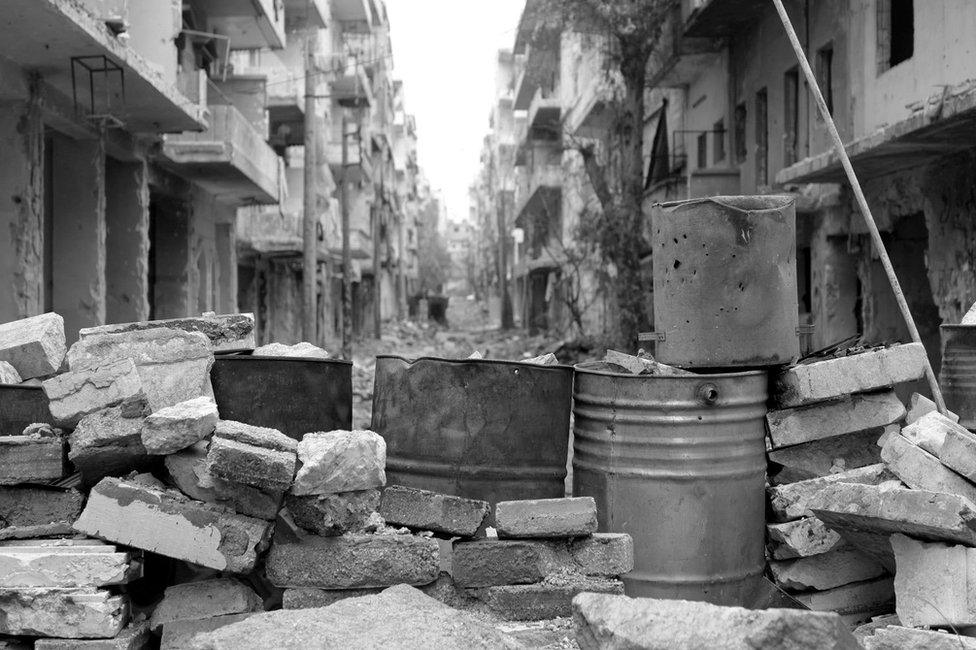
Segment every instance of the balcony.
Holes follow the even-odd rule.
[[[328,0],[284,0],[285,20],[285,27],[288,32],[293,32],[304,29],[326,29],[329,16],[329,9]]]
[[[769,0],[682,0],[681,7],[685,35],[691,37],[726,37],[731,36],[756,23],[761,11],[773,9]]]
[[[553,163],[534,164],[525,174],[516,190],[516,205],[515,210],[517,226],[524,227],[520,221],[525,219],[533,213],[540,213],[553,214],[561,212],[561,197],[563,174],[562,165]]]
[[[369,5],[372,0],[331,0],[332,14],[334,20],[345,22],[371,22],[372,18],[372,11]]]
[[[286,44],[285,28],[285,11],[282,0],[198,0],[202,9],[207,16],[209,30],[229,37],[231,49],[282,49]]]
[[[372,91],[372,83],[364,67],[355,55],[346,53],[333,57],[331,68],[334,72],[330,93],[331,97],[338,105],[349,108],[360,108],[372,106],[374,102],[374,97]]]
[[[211,114],[210,127],[205,131],[164,136],[162,147],[162,163],[181,176],[196,183],[225,202],[238,205],[253,203],[272,204],[279,202],[279,186],[282,176],[281,161],[262,136],[232,104],[213,104],[209,107]]]
[[[677,6],[662,27],[661,37],[649,59],[647,69],[649,87],[674,87],[690,84],[704,71],[715,64],[716,55],[722,50],[722,40],[711,37],[696,37],[686,33],[682,19],[682,9]]]
[[[354,228],[350,230],[350,255],[353,260],[368,260],[372,258],[372,237],[366,232],[362,230]],[[341,238],[332,242],[332,246],[329,247],[330,254],[337,257],[341,257],[343,251]]]
[[[537,87],[529,106],[527,118],[529,127],[533,131],[537,130],[556,133],[560,133],[560,122],[562,113],[560,95],[558,88],[551,88]]]
[[[340,182],[345,172],[347,182],[367,182],[372,179],[371,143],[369,138],[360,138],[354,133],[347,134],[347,148],[345,170],[343,165],[342,134],[333,132],[326,146],[326,154],[329,165],[336,182]]]

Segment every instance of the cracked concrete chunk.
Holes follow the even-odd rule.
[[[141,434],[142,442],[149,454],[158,455],[171,454],[199,442],[213,433],[218,419],[217,406],[210,397],[200,396],[157,411],[148,416],[143,423]]]
[[[206,335],[213,351],[241,350],[253,348],[255,344],[254,331],[254,317],[251,313],[219,315],[212,313],[206,313],[199,317],[192,317],[105,325],[80,329],[79,338],[84,339],[103,334],[118,334],[140,330],[165,328],[193,333],[198,332]]]
[[[591,497],[574,497],[573,498],[541,499],[498,502],[495,507],[495,527],[500,538],[535,538],[568,537],[588,535],[597,531],[597,513],[595,500]]]
[[[75,539],[61,540],[37,540],[0,541],[0,588],[99,587],[124,584],[141,576],[141,563],[137,558],[134,562],[130,554],[98,540]]]
[[[41,483],[62,478],[67,474],[67,441],[62,437],[0,436],[0,485],[12,485],[22,483],[40,482]]]
[[[301,464],[292,487],[292,494],[300,496],[343,493],[377,488],[385,486],[386,446],[385,440],[375,432],[362,430],[348,431],[338,431],[307,433],[298,444],[298,456]]]
[[[897,625],[888,625],[877,630],[871,635],[864,637],[862,643],[865,650],[904,650],[908,649],[941,650],[976,650],[976,639],[965,636],[961,636],[951,631],[914,629]]]
[[[956,494],[976,503],[976,485],[946,467],[934,456],[917,446],[901,435],[892,435],[885,442],[881,454],[890,471],[910,487],[920,490]]]
[[[379,513],[389,525],[403,526],[419,531],[427,530],[432,532],[471,538],[479,529],[490,511],[490,506],[488,502],[441,494],[409,487],[391,485],[383,490]]]
[[[476,590],[476,597],[486,604],[495,615],[507,620],[533,621],[573,616],[573,598],[581,593],[592,593],[624,595],[624,585],[620,580],[605,578],[581,576],[572,576],[567,578],[548,578],[540,583],[515,585],[499,585]]]
[[[220,578],[180,584],[167,587],[163,598],[153,613],[150,623],[151,629],[157,633],[166,625],[178,621],[207,619],[219,616],[263,611],[262,600],[252,588],[235,579]]]
[[[37,639],[34,644],[34,650],[144,650],[149,647],[150,639],[150,631],[145,621],[131,623],[116,636],[110,639]]]
[[[254,446],[281,451],[297,452],[299,442],[275,429],[255,426],[229,420],[219,420],[216,425],[214,433],[215,437],[219,437]]]
[[[882,427],[900,420],[905,416],[906,409],[892,390],[886,392],[855,395],[834,401],[802,407],[770,411],[766,416],[769,436],[775,449],[831,437]]]
[[[78,639],[114,638],[128,621],[128,602],[126,596],[113,596],[107,591],[93,588],[71,589],[6,589],[0,588],[0,610],[4,615],[0,617],[0,634]]]
[[[868,580],[885,575],[885,568],[878,562],[869,556],[853,548],[844,548],[806,558],[770,562],[769,567],[778,585],[792,591],[825,590],[864,580]]]
[[[255,356],[305,358],[331,359],[330,355],[326,350],[307,342],[301,342],[294,345],[287,345],[279,343],[272,343],[261,346],[255,349],[251,355]]]
[[[843,547],[846,543],[837,532],[828,528],[822,521],[815,517],[806,517],[790,522],[767,525],[768,550],[772,558],[780,560],[801,557],[807,557],[827,552]]]
[[[26,486],[0,487],[0,540],[9,539],[19,539],[72,534],[73,523],[80,514],[84,498],[82,494],[76,490],[50,489]]]
[[[853,483],[876,484],[894,478],[881,463],[831,475],[773,487],[768,489],[770,507],[777,521],[787,521],[811,515],[808,504],[822,488],[838,483]]]
[[[976,625],[976,549],[936,542],[923,542],[896,533],[890,538],[897,569],[894,581],[896,600],[896,612],[902,624],[911,627],[968,627]]]
[[[0,361],[0,384],[20,384],[23,380],[22,378],[15,368],[9,363],[5,361]]]
[[[74,431],[69,436],[69,458],[82,475],[85,486],[92,486],[106,476],[123,476],[133,471],[146,471],[152,461],[142,443],[141,434],[143,418],[125,417],[122,407],[112,407],[88,415],[81,419]]]
[[[59,425],[74,428],[84,416],[115,406],[122,406],[125,411],[141,411],[146,402],[146,396],[141,378],[133,361],[127,358],[109,362],[83,370],[66,372],[43,381],[42,387],[49,400],[49,409],[54,420]]]
[[[221,437],[215,436],[211,442],[208,454],[207,469],[210,474],[222,479],[271,491],[285,491],[291,486],[295,471],[296,457],[294,452],[286,452],[248,444]]]
[[[298,496],[289,494],[285,500],[285,504],[295,523],[310,532],[324,536],[336,536],[348,533],[363,532],[372,515],[380,505],[380,494],[378,490],[364,490],[339,494]]]
[[[0,361],[9,363],[17,372],[21,381],[37,377],[44,377],[58,372],[66,353],[66,344],[63,318],[55,313],[47,313],[7,323],[0,324]]]

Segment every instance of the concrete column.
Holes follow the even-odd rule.
[[[811,309],[813,316],[813,349],[819,349],[853,335],[858,332],[857,295],[857,262],[855,257],[848,252],[848,240],[846,236],[816,236],[811,242]]]
[[[238,278],[235,224],[232,220],[228,223],[217,223],[216,228],[217,275],[216,281],[217,291],[217,301],[215,307],[219,313],[236,313],[238,309]]]
[[[149,190],[147,180],[147,167],[145,162],[128,163],[108,159],[106,163],[105,181],[106,187],[107,258],[106,263],[106,317],[108,322],[129,322],[149,319],[148,275],[150,237]]]
[[[52,140],[51,198],[52,202],[52,308],[64,317],[66,335],[69,343],[76,340],[80,328],[104,324],[106,315],[106,235],[105,156],[103,140],[74,140],[56,135]]]
[[[161,197],[155,200],[155,218],[153,226],[152,243],[155,248],[154,254],[155,264],[155,283],[153,288],[155,309],[154,318],[160,319],[185,317],[190,314],[189,293],[187,289],[189,281],[189,208],[187,200],[169,197]]]

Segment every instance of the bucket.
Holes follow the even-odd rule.
[[[940,385],[947,408],[959,416],[961,424],[968,429],[976,429],[976,325],[941,325],[942,345],[942,362],[940,376]]]
[[[49,410],[49,400],[40,386],[28,386],[12,384],[0,384],[0,436],[10,436],[21,435],[27,426],[34,423],[42,423],[53,424],[53,420]]]
[[[609,372],[601,361],[576,366],[573,480],[573,496],[592,496],[597,502],[600,531],[629,533],[634,539],[635,569],[623,577],[627,596],[700,600],[722,605],[746,605],[753,600],[764,569],[765,503],[765,419],[768,379],[763,371],[708,375],[646,376]]]
[[[347,430],[352,427],[352,365],[351,361],[311,358],[254,356],[247,354],[217,354],[210,374],[220,419],[237,421],[256,426],[274,428],[299,441],[305,433],[318,431]]]
[[[423,358],[414,360],[386,355],[376,358],[372,429],[384,437],[387,444],[387,482],[496,503],[505,500],[564,497],[574,369],[567,366],[543,366],[506,361]]]
[[[795,240],[796,232],[794,198],[787,196],[721,196],[709,198],[658,204],[652,210],[653,275],[656,357],[661,362],[685,368],[748,368],[790,364],[800,354]]]

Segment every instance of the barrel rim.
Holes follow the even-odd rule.
[[[272,360],[306,362],[344,365],[353,366],[353,361],[342,359],[328,359],[313,357],[280,356],[264,355],[254,355],[250,353],[254,350],[244,350],[232,353],[220,354],[214,354],[215,361],[267,361]]]
[[[689,206],[708,202],[715,203],[732,210],[754,213],[779,210],[795,205],[795,196],[788,194],[771,194],[750,196],[736,195],[723,195],[654,203],[652,207],[667,209],[685,205]],[[757,205],[753,207],[747,207],[742,204],[747,199],[765,200],[770,202],[778,200],[784,202],[779,206],[768,205]]]
[[[968,331],[966,330],[976,331],[976,324],[964,324],[960,323],[958,324],[940,324],[941,329],[951,330]]]
[[[36,391],[43,391],[43,387],[39,385],[8,384],[4,383],[0,383],[0,390],[15,389],[29,390]]]
[[[642,375],[624,372],[616,372],[600,370],[584,367],[589,364],[606,363],[602,361],[588,361],[577,364],[573,367],[577,373],[642,380],[655,379],[682,380],[699,382],[714,379],[728,379],[754,377],[765,377],[768,373],[763,370],[754,370],[707,374],[673,375],[662,376],[658,375]]]
[[[465,359],[447,358],[431,356],[424,356],[412,358],[394,354],[381,354],[376,356],[376,360],[385,359],[393,359],[403,361],[409,365],[422,361],[448,362],[452,364],[479,365],[492,365],[515,366],[521,368],[527,368],[558,371],[566,371],[575,372],[575,366],[564,364],[543,365],[535,364],[529,364],[522,361],[516,361],[496,359]]]

